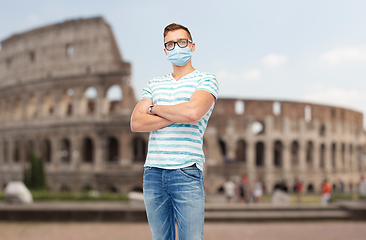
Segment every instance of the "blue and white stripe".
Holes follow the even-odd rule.
[[[165,169],[175,169],[185,167],[195,163],[200,170],[203,170],[203,166],[205,159],[202,147],[203,143],[203,135],[205,131],[214,106],[214,103],[207,114],[198,121],[190,124],[174,124],[150,133],[147,158],[144,166],[164,168]],[[214,74],[204,73],[197,70],[185,76],[178,81],[173,78],[171,74],[152,79],[143,90],[143,94],[141,99],[151,99],[154,105],[174,105],[189,101],[195,90],[204,90],[210,92],[217,100],[218,92],[218,83]]]

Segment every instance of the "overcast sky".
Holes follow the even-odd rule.
[[[166,59],[163,49],[163,40],[162,33],[165,26],[173,22],[187,26],[191,31],[196,47],[192,60],[193,66],[199,70],[216,74],[220,84],[220,97],[236,97],[240,98],[303,101],[346,107],[366,113],[366,0],[354,0],[286,0],[220,1],[216,0],[204,1],[193,0],[175,1],[146,1],[142,0],[124,1],[65,0],[61,1],[40,0],[24,1],[8,1],[0,0],[0,40],[7,38],[13,34],[49,24],[57,23],[69,19],[103,16],[112,27],[124,60],[132,63],[132,73],[133,87],[138,98],[142,95],[142,89],[151,78],[171,73],[171,65]]]

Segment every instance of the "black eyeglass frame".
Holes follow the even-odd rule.
[[[189,42],[192,43],[193,43],[193,41],[189,39],[179,39],[178,41],[174,42],[172,41],[164,43],[164,46],[167,51],[171,51],[174,50],[176,43],[180,48],[184,48],[187,47]],[[187,45],[185,46],[180,46],[178,42],[182,40],[187,40]],[[169,49],[167,48],[167,44],[169,43],[174,43],[173,48]]]

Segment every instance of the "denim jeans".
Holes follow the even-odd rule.
[[[177,222],[178,235],[180,240],[202,240],[203,236],[204,214],[204,197],[203,174],[195,165],[179,169],[164,169],[152,167],[145,167],[144,171],[143,190],[144,199],[149,225],[152,232],[152,236],[153,240],[175,240],[175,217]]]

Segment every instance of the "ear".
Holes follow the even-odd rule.
[[[195,50],[195,43],[192,43],[191,50],[191,52],[194,52]]]

